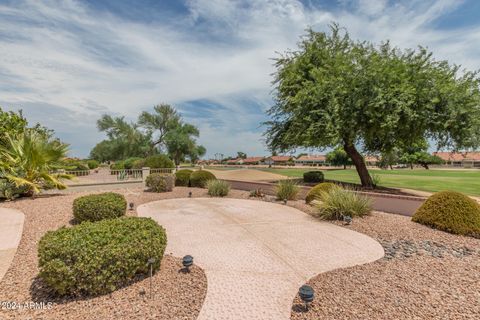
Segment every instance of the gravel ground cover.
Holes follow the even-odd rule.
[[[468,237],[458,236],[439,231],[411,222],[409,217],[377,212],[371,216],[354,220],[352,224],[346,227],[368,235],[378,240],[387,252],[384,258],[369,264],[331,271],[312,278],[308,283],[314,288],[316,297],[308,312],[304,310],[298,297],[293,300],[291,319],[448,319],[480,319],[480,240]]]
[[[154,299],[150,299],[149,278],[138,278],[134,283],[111,294],[93,298],[77,299],[55,299],[38,277],[37,244],[42,235],[49,230],[54,230],[65,225],[70,226],[73,218],[72,203],[75,198],[89,193],[83,192],[74,194],[58,195],[48,195],[34,199],[20,199],[16,201],[0,203],[0,206],[19,209],[25,213],[25,220],[23,236],[12,264],[0,283],[0,319],[158,319],[196,319],[204,300],[207,284],[204,271],[195,266],[189,274],[180,273],[181,259],[167,254],[162,262],[161,269],[153,276]],[[157,194],[144,192],[140,189],[114,190],[125,195],[128,202],[133,202],[137,205],[159,199],[187,197],[190,190],[194,196],[206,196],[206,190],[181,188],[177,187],[173,192]],[[244,192],[232,191],[232,197],[248,197]],[[53,302],[53,307],[49,310],[47,302]],[[135,211],[126,211],[130,215],[135,215]],[[37,305],[23,305],[36,301]]]

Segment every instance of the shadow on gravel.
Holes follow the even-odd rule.
[[[98,297],[103,295],[71,295],[60,296],[43,281],[40,276],[37,275],[33,280],[29,290],[32,302],[39,303],[44,303],[65,304],[76,301],[87,301]],[[120,290],[133,284],[144,280],[148,278],[148,275],[136,275],[134,279],[126,284],[117,288],[115,291]],[[137,294],[142,295],[142,291]],[[108,293],[104,295],[110,295]]]

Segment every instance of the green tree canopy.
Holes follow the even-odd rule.
[[[455,149],[479,147],[480,141],[480,81],[477,72],[461,71],[458,66],[434,59],[431,53],[421,47],[417,50],[402,50],[392,47],[388,41],[377,46],[367,42],[352,41],[347,32],[333,24],[330,33],[309,31],[300,41],[298,50],[288,52],[276,59],[275,88],[275,104],[268,112],[272,119],[267,122],[266,138],[270,149],[283,151],[300,147],[313,148],[342,147],[351,159],[356,168],[363,186],[371,187],[373,183],[359,149],[367,153],[378,154],[391,151],[395,146],[407,146],[420,140],[434,141],[438,149],[447,147]]]
[[[165,136],[165,140],[167,151],[170,156],[174,161],[177,166],[187,157],[191,157],[191,160],[196,159],[200,156],[202,156],[198,154],[199,151],[204,154],[206,150],[202,147],[201,149],[197,146],[195,138],[199,136],[199,132],[197,128],[191,124],[185,123],[180,123],[177,127],[169,131]]]
[[[161,104],[154,107],[154,112],[151,113],[146,111],[142,112],[139,117],[138,121],[138,125],[146,129],[149,135],[155,138],[151,142],[152,147],[162,147],[165,142],[165,137],[168,132],[178,127],[181,121],[181,117],[175,109],[171,106],[167,104]]]
[[[347,165],[351,165],[352,163],[349,157],[345,151],[340,146],[332,151],[326,154],[326,161],[331,164],[335,166],[343,166],[345,170]]]

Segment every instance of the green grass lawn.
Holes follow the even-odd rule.
[[[379,175],[380,181],[380,185],[386,187],[406,188],[432,192],[444,190],[453,190],[476,196],[480,196],[480,170],[475,171],[471,170],[448,170],[402,169],[400,170],[370,170],[371,174]],[[357,173],[354,169],[347,169],[345,170],[324,170],[325,178],[328,179],[354,183],[359,183],[359,179]],[[288,168],[282,169],[266,168],[262,168],[262,170],[279,174],[291,177],[302,177],[305,171],[310,171],[311,169]]]

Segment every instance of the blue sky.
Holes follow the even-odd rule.
[[[199,127],[201,134],[199,141],[207,147],[209,157],[219,152],[229,156],[241,150],[250,155],[268,154],[261,138],[263,129],[259,124],[266,119],[265,111],[271,104],[272,59],[279,52],[295,48],[296,43],[309,25],[316,30],[326,30],[330,22],[337,22],[348,29],[352,37],[377,42],[388,39],[400,47],[428,46],[438,59],[447,59],[470,69],[480,69],[480,0],[407,0],[403,1],[373,0],[270,0],[229,1],[225,0],[138,0],[80,1],[0,0],[0,106],[8,110],[22,109],[31,123],[39,122],[55,130],[60,138],[71,144],[71,155],[85,157],[91,148],[105,136],[96,130],[96,121],[102,113],[124,115],[133,121],[142,110],[149,110],[157,103],[169,103],[177,107],[186,119]]]

